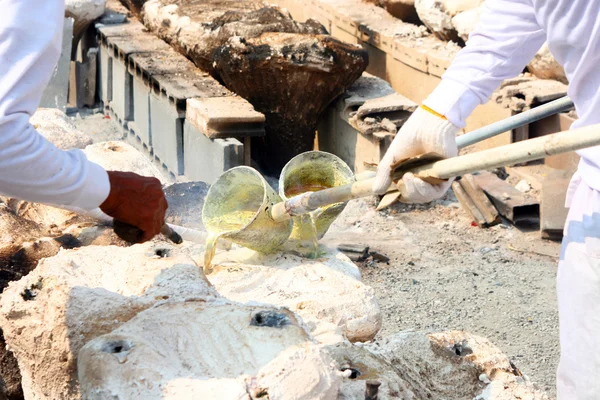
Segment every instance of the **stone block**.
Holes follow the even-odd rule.
[[[134,54],[145,54],[154,52],[172,50],[165,42],[145,30],[144,26],[138,22],[130,22],[130,23],[100,26],[98,30],[102,44],[102,53],[106,52],[106,55],[101,55],[101,70],[103,70],[103,64],[108,64],[109,80],[106,84],[102,83],[103,97],[105,93],[110,97],[108,104],[120,124],[124,126],[128,122],[133,121],[135,117],[134,87],[133,76],[136,70],[131,68],[130,58]],[[102,82],[107,74],[101,71]]]
[[[74,21],[73,18],[65,18],[64,22],[63,35],[61,54],[50,81],[43,92],[39,107],[56,108],[62,111],[66,110],[68,99],[68,89],[69,85],[71,62],[70,64]]]
[[[186,103],[186,121],[188,121],[208,137],[212,139],[219,138],[241,138],[251,136],[265,136],[265,130],[264,129],[265,117],[262,113],[257,112],[249,102],[237,96],[226,96],[224,97],[202,98],[188,99]]]
[[[241,142],[234,138],[226,139],[211,139],[206,136],[186,119],[183,126],[184,136],[183,140],[184,146],[184,173],[187,178],[194,181],[202,181],[211,184],[225,171],[236,166],[243,165],[244,146]]]
[[[174,103],[170,102],[168,97],[161,92],[157,93],[153,91],[150,96],[150,122],[151,130],[158,133],[152,136],[152,146],[154,151],[154,155],[162,165],[175,175],[183,175],[184,171],[183,150],[183,128],[185,117],[185,113],[178,109]]]

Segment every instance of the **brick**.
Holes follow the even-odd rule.
[[[243,146],[241,142],[236,139],[210,139],[186,120],[184,124],[184,143],[185,177],[193,181],[201,181],[211,184],[215,182],[221,174],[227,170],[236,166],[243,165]]]
[[[224,96],[226,97],[206,98],[199,98],[187,99],[186,108],[186,120],[193,125],[201,132],[210,138],[241,138],[249,136],[265,136],[265,116],[261,113],[257,112],[250,103],[238,96]]]
[[[332,35],[350,43],[366,43],[376,51],[369,49],[370,61],[368,71],[389,82],[394,89],[416,103],[420,103],[434,90],[451,61],[451,53],[444,48],[436,51],[435,43],[445,44],[432,37],[417,39],[395,35],[396,30],[402,32],[417,28],[392,17],[384,11],[374,6],[355,0],[340,1],[336,0],[304,0],[304,18],[314,18],[323,23]],[[470,131],[511,116],[511,111],[503,106],[490,101],[486,104],[476,108],[467,121],[466,132]],[[472,147],[478,149],[484,149],[512,142],[511,131],[493,138]],[[276,0],[273,2],[285,6],[302,0]],[[377,51],[386,53],[385,60]]]

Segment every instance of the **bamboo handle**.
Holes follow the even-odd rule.
[[[414,168],[409,171],[421,178],[448,179],[453,177],[485,170],[544,158],[549,156],[600,145],[600,123],[574,130],[561,132],[482,151],[439,161]],[[276,204],[272,207],[271,216],[276,221],[285,221],[293,216],[305,214],[324,206],[372,195],[372,185],[375,178],[371,178],[350,184],[314,192],[305,193]],[[401,176],[394,176],[394,180],[401,178]]]

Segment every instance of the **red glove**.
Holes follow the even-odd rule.
[[[159,233],[165,222],[165,215],[168,205],[159,180],[153,177],[146,177],[130,172],[108,171],[110,186],[110,192],[107,198],[99,207],[102,211],[115,219],[115,231],[119,236],[128,241],[140,243],[150,240]],[[139,234],[133,241],[130,235],[126,238],[122,236],[116,228],[119,223],[127,224],[139,229]]]

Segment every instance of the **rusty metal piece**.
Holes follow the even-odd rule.
[[[379,381],[373,380],[367,380],[366,383],[365,396],[365,400],[377,400],[378,396],[379,388],[381,384]]]
[[[464,211],[468,213],[476,224],[481,228],[486,228],[500,223],[501,219],[497,210],[492,204],[484,192],[474,180],[471,174],[464,176],[459,180],[452,183],[452,188]]]
[[[525,195],[506,182],[499,178],[494,174],[487,172],[483,172],[473,176],[475,182],[482,188],[501,215],[508,219],[516,225],[523,224],[532,225],[540,222],[540,208],[539,201],[535,198]]]

